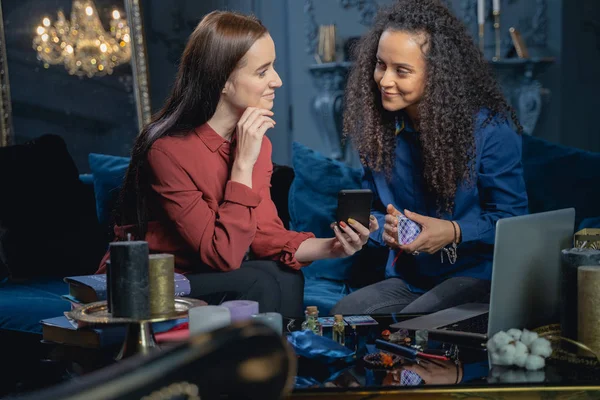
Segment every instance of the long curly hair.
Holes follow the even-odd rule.
[[[373,78],[379,41],[383,32],[387,30],[400,31],[425,36],[425,42],[422,46],[426,66],[424,95],[417,107],[419,118],[418,124],[419,138],[422,149],[425,181],[429,191],[435,195],[439,211],[452,212],[457,189],[461,182],[472,183],[475,170],[475,144],[474,131],[477,114],[482,109],[489,110],[484,125],[497,118],[504,122],[510,116],[518,132],[522,129],[514,111],[505,100],[490,67],[468,33],[465,26],[438,0],[397,0],[394,4],[379,11],[372,27],[354,47],[354,64],[349,76],[345,97],[345,107],[343,125],[344,135],[351,138],[365,166],[375,171],[384,171],[389,179],[394,165],[395,151],[395,121],[397,114],[385,110],[382,105],[380,92]]]

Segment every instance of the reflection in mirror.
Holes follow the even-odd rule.
[[[20,144],[44,134],[59,134],[65,141],[81,173],[89,171],[87,157],[90,152],[128,156],[133,141],[139,130],[139,119],[136,105],[137,89],[131,62],[134,51],[132,34],[142,31],[131,28],[126,17],[126,6],[123,0],[1,0],[7,64],[10,78],[10,94],[12,110],[12,128],[5,144]]]
[[[207,0],[199,1],[189,0],[170,2],[162,0],[143,0],[143,25],[145,34],[150,74],[150,86],[152,105],[152,111],[156,112],[161,109],[170,93],[178,69],[179,61],[189,37],[203,16],[219,7],[216,0]]]

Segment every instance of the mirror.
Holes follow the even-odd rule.
[[[57,134],[63,138],[81,174],[89,171],[87,157],[90,152],[127,156],[135,137],[141,128],[150,118],[148,84],[142,22],[139,0],[1,0],[3,45],[0,70],[2,92],[0,98],[2,110],[0,145],[20,144],[45,134]]]

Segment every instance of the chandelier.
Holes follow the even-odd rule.
[[[129,62],[131,58],[131,41],[129,25],[116,8],[112,12],[110,23],[110,31],[106,32],[101,22],[93,0],[73,0],[70,21],[66,20],[63,12],[58,10],[58,19],[53,24],[49,17],[44,17],[41,25],[37,27],[33,42],[33,47],[37,52],[38,59],[43,62],[46,69],[49,65],[64,64],[69,74],[74,75],[91,77],[112,74],[115,67],[121,64]]]

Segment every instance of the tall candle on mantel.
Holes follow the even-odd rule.
[[[499,13],[500,11],[500,0],[493,0],[493,11]]]
[[[485,0],[478,0],[477,12],[478,14],[478,23],[479,25],[483,25],[485,22]]]

